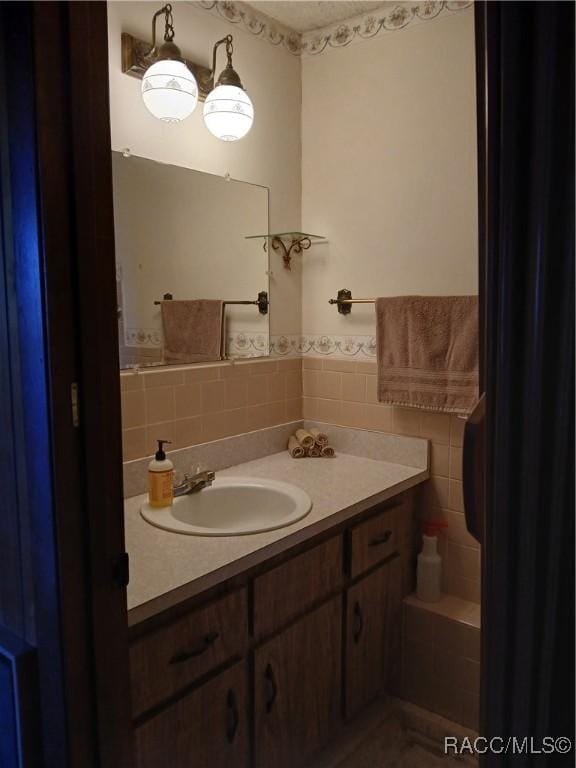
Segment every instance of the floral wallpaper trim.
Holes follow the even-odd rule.
[[[189,2],[190,5],[201,8],[224,19],[230,23],[239,26],[246,31],[265,40],[275,46],[280,46],[284,48],[290,53],[297,56],[301,54],[301,35],[277,22],[264,14],[238,0],[200,0],[196,2]]]
[[[371,39],[383,33],[397,31],[415,23],[431,20],[446,12],[460,11],[473,6],[473,0],[421,0],[417,2],[403,2],[352,18],[346,21],[337,23],[319,30],[313,30],[302,35],[301,46],[301,55],[314,56],[331,49],[346,47],[351,43]]]
[[[376,354],[376,338],[372,335],[306,335],[284,335],[272,336],[270,340],[270,355],[284,357],[298,355],[302,356],[327,357],[343,359],[370,360],[375,360]]]
[[[226,353],[228,357],[254,357],[267,356],[269,352],[269,336],[258,331],[228,332],[226,339]],[[124,331],[125,342],[124,347],[137,348],[144,350],[161,349],[163,342],[161,330],[128,328]]]
[[[239,0],[199,0],[188,4],[216,15],[275,46],[281,46],[295,56],[307,55],[311,56],[320,54],[328,50],[347,46],[351,43],[371,39],[382,33],[397,31],[415,23],[434,19],[444,12],[454,12],[464,10],[473,6],[473,0],[416,0],[391,4],[376,11],[357,16],[347,20],[301,34],[284,26]]]

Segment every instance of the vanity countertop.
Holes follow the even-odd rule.
[[[140,507],[147,499],[146,495],[136,496],[125,500],[126,547],[130,558],[130,581],[127,592],[129,625],[133,625],[222,582],[315,535],[427,479],[429,472],[425,469],[344,454],[331,459],[292,459],[284,452],[234,466],[218,472],[219,476],[244,476],[286,481],[304,489],[312,498],[313,508],[305,518],[287,527],[263,533],[226,537],[200,537],[169,532],[148,524],[140,515]]]

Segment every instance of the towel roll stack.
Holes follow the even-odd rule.
[[[316,428],[311,428],[310,430],[298,429],[295,434],[289,438],[287,448],[291,457],[296,459],[305,457],[316,458],[333,458],[335,454],[334,448],[329,445],[328,436],[320,430]]]

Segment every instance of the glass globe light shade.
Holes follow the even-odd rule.
[[[206,127],[216,137],[224,141],[235,141],[244,137],[251,129],[254,117],[254,109],[248,94],[241,88],[231,85],[219,85],[210,92],[204,104],[203,114]]]
[[[162,59],[151,65],[145,72],[142,82],[142,97],[145,105],[153,116],[166,122],[179,122],[187,118],[194,110],[198,101],[198,86],[194,76],[183,62],[173,59]]]

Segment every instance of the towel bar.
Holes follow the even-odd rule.
[[[345,315],[350,314],[352,308],[351,304],[372,304],[376,301],[374,298],[368,299],[353,299],[352,296],[351,291],[347,289],[342,289],[338,291],[336,299],[329,299],[329,305],[338,304],[338,313]]]
[[[223,305],[253,305],[258,306],[259,313],[264,315],[268,314],[269,302],[268,294],[265,290],[258,293],[258,300],[230,301],[224,301]],[[162,301],[155,300],[154,305],[159,305],[164,301],[173,300],[173,295],[167,292],[163,297]]]

